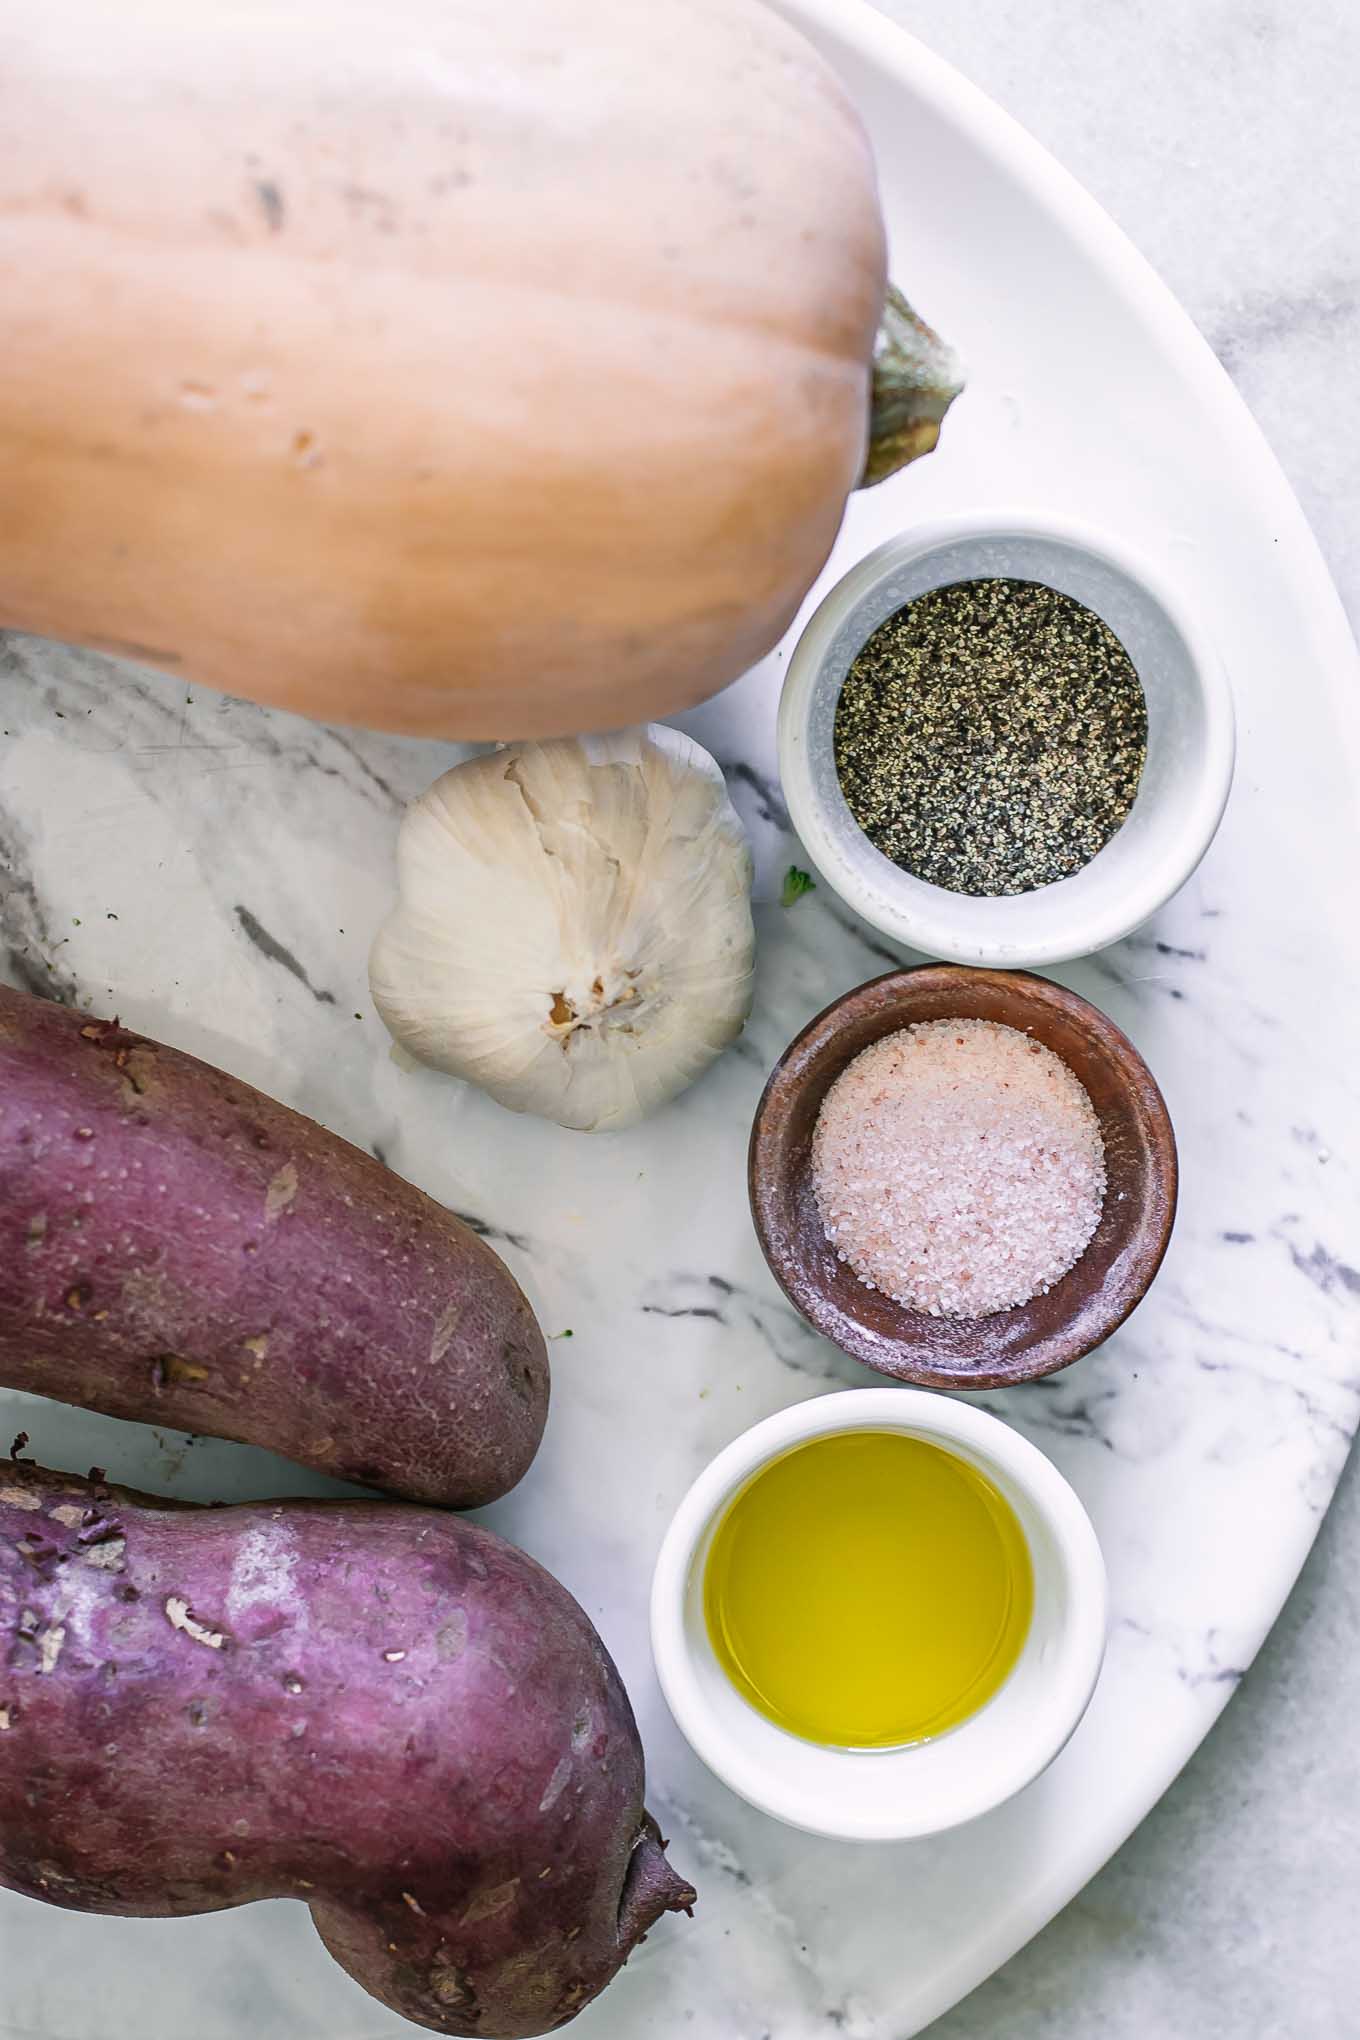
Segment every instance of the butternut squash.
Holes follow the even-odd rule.
[[[875,338],[885,300],[884,245],[869,146],[837,80],[793,29],[747,0],[140,0],[9,0],[0,19],[0,457],[0,625],[78,642],[327,720],[456,737],[533,737],[639,721],[702,700],[762,655],[782,633],[829,551],[847,495],[864,470]],[[953,389],[948,356],[926,334],[924,352],[883,342],[873,475],[928,446]]]

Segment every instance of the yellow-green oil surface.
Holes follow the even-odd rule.
[[[704,1577],[705,1620],[718,1660],[743,1697],[777,1725],[815,1743],[862,1749],[901,1746],[943,1733],[973,1715],[1000,1687],[1019,1658],[1033,1615],[1033,1579],[1028,1547],[1015,1512],[992,1483],[969,1463],[933,1443],[890,1430],[834,1434],[794,1448],[759,1471],[729,1505],[711,1544]]]

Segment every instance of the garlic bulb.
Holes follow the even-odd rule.
[[[641,1119],[694,1081],[740,1032],[751,1002],[754,941],[749,847],[715,761],[679,732],[654,725],[606,736],[512,745],[453,767],[409,808],[398,846],[399,902],[372,946],[369,977],[376,1006],[394,1037],[418,1059],[478,1085],[504,1105],[586,1131],[618,1129]]]

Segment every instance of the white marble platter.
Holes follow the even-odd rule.
[[[845,76],[874,131],[899,281],[967,356],[971,379],[937,456],[853,505],[829,577],[912,520],[988,502],[1035,504],[1104,523],[1176,575],[1220,643],[1237,694],[1241,745],[1236,789],[1219,839],[1196,878],[1153,924],[1111,952],[1057,973],[1126,1026],[1161,1080],[1180,1136],[1184,1193],[1173,1247],[1153,1293],[1114,1341],[1063,1376],[987,1401],[1054,1455],[1090,1507],[1110,1561],[1115,1629],[1093,1711],[1053,1770],[1009,1807],[951,1838],[861,1850],[793,1835],[734,1801],[687,1753],[655,1692],[644,1631],[649,1566],[671,1508],[702,1462],[746,1424],[795,1398],[872,1379],[802,1328],[764,1272],[744,1205],[745,1132],[766,1070],[812,1011],[897,958],[821,889],[787,911],[772,902],[791,857],[773,769],[773,711],[787,647],[686,725],[720,757],[755,839],[762,891],[759,997],[746,1039],[696,1091],[636,1133],[591,1139],[508,1117],[476,1093],[396,1066],[365,993],[366,944],[390,897],[393,835],[401,807],[456,751],[319,728],[31,640],[0,640],[0,958],[7,977],[93,1007],[222,1064],[329,1124],[485,1227],[554,1332],[555,1400],[544,1452],[519,1492],[487,1514],[577,1591],[621,1663],[648,1743],[653,1804],[703,1897],[694,1921],[665,1921],[576,2030],[583,2040],[906,2040],[994,1968],[1079,1888],[1149,1808],[1208,1729],[1262,1640],[1309,1546],[1360,1414],[1356,1231],[1357,787],[1360,743],[1356,654],[1313,542],[1274,462],[1209,351],[1117,231],[1048,158],[971,88],[856,0],[786,0]],[[302,1907],[281,1903],[176,1924],[85,1919],[5,1896],[0,1908],[3,2039],[388,2040],[411,2029],[375,2006],[324,1956]],[[266,1454],[134,1428],[11,1395],[0,1412],[44,1460],[188,1496],[234,1498],[325,1486]]]

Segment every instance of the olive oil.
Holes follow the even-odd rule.
[[[750,1704],[782,1728],[817,1743],[864,1749],[902,1746],[945,1732],[973,1715],[1000,1687],[1019,1658],[1033,1614],[1033,1579],[1028,1547],[1015,1512],[992,1483],[968,1462],[933,1443],[889,1430],[833,1434],[797,1447],[759,1471],[729,1505],[711,1545],[704,1578],[705,1615],[712,1645],[726,1673]]]

